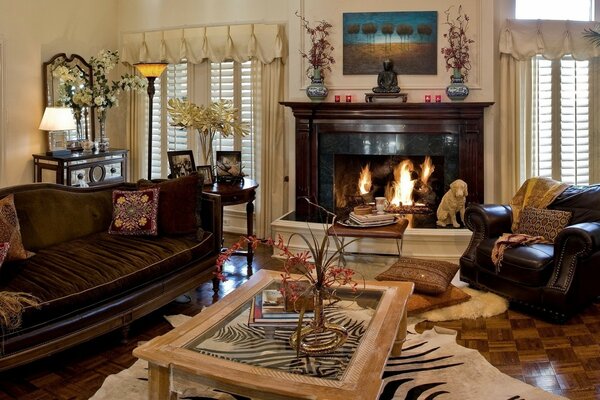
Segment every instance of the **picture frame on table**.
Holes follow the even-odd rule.
[[[195,164],[192,150],[184,150],[180,151],[167,151],[167,155],[171,174],[170,174],[172,178],[176,178],[189,175],[196,172],[196,168]]]
[[[203,165],[195,167],[197,171],[203,178],[203,184],[206,185],[212,185],[215,181],[213,174],[213,169],[211,165]]]
[[[217,182],[233,182],[242,181],[244,174],[242,171],[242,166],[241,151],[216,151],[216,158],[215,166],[216,174],[216,178]]]

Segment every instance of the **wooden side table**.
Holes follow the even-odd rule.
[[[401,218],[395,223],[390,225],[379,227],[349,227],[341,225],[337,223],[329,227],[327,231],[327,235],[341,238],[341,243],[336,242],[339,246],[340,254],[345,265],[343,257],[345,253],[343,246],[345,237],[360,238],[389,239],[395,239],[398,252],[398,258],[401,258],[402,250],[403,236],[409,222],[406,218]]]
[[[247,223],[247,235],[249,236],[253,234],[254,201],[256,197],[256,189],[259,185],[254,181],[245,177],[240,183],[215,183],[211,186],[205,186],[203,190],[205,192],[221,195],[221,202],[222,206],[236,205],[246,203]],[[247,256],[247,260],[248,276],[252,275],[252,271],[253,253],[252,248],[249,244],[247,251],[236,254],[242,254]]]

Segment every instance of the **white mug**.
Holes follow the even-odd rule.
[[[375,197],[375,201],[376,209],[378,214],[383,214],[385,210],[389,203],[385,197]]]

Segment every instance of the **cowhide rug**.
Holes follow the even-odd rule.
[[[409,328],[409,333],[401,356],[390,358],[384,371],[382,390],[379,400],[394,399],[409,399],[413,400],[448,399],[475,400],[486,399],[519,400],[537,400],[564,399],[505,375],[491,365],[475,350],[465,348],[455,343],[456,331],[440,328],[435,328],[419,334],[415,332],[414,325]],[[119,399],[138,400],[147,399],[147,366],[145,361],[139,360],[129,368],[117,374],[107,377],[102,386],[91,399],[95,400],[108,400]],[[186,391],[178,394],[178,399],[183,400],[223,399],[230,400],[245,400],[250,398],[224,393],[205,387]],[[167,317],[175,327],[190,317],[180,316]]]

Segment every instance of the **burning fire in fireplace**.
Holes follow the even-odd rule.
[[[385,196],[390,205],[388,210],[394,212],[406,212],[406,208],[410,207],[412,212],[416,211],[420,207],[430,208],[427,206],[435,202],[435,195],[428,181],[435,170],[435,167],[430,157],[426,156],[424,162],[420,165],[420,169],[415,168],[414,163],[408,159],[402,161],[393,168],[393,179],[386,184],[385,191]],[[361,169],[358,181],[358,191],[363,198],[371,193],[372,185],[372,174],[369,163]]]
[[[359,193],[362,195],[366,195],[371,191],[372,183],[372,177],[370,169],[370,164],[368,164],[361,169],[358,185]]]

